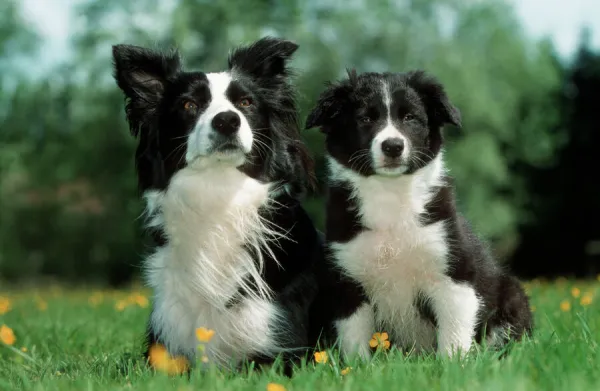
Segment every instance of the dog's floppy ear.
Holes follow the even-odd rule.
[[[407,80],[409,86],[415,89],[425,104],[429,120],[435,126],[442,126],[448,123],[458,127],[462,124],[460,111],[455,106],[451,104],[443,86],[437,79],[421,70],[409,72]]]
[[[316,105],[309,114],[306,122],[305,129],[319,127],[323,133],[327,133],[330,124],[341,112],[344,106],[347,102],[348,97],[357,82],[357,73],[355,69],[347,69],[348,79],[345,81],[339,82],[335,84],[330,82],[326,83],[327,89],[321,93]]]
[[[114,70],[114,77],[119,87],[124,93],[128,101],[126,110],[132,133],[136,137],[139,130],[139,126],[143,121],[144,117],[152,113],[162,98],[167,81],[179,72],[181,68],[180,56],[175,49],[168,53],[159,53],[138,46],[119,44],[112,47]]]
[[[327,88],[320,96],[315,106],[308,115],[305,126],[306,129],[318,127],[323,133],[327,133],[330,123],[341,113],[344,103],[344,99],[347,88],[344,86],[329,84]]]
[[[264,37],[250,45],[238,48],[231,53],[228,60],[229,69],[236,68],[248,74],[257,78],[268,78],[278,76],[284,76],[288,74],[289,70],[287,66],[288,61],[299,46],[295,43],[290,41],[272,37]]]

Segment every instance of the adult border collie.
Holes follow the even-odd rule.
[[[114,76],[126,99],[126,113],[131,132],[139,139],[136,161],[139,185],[147,205],[148,226],[158,247],[145,261],[148,284],[154,289],[154,303],[148,327],[148,346],[160,342],[172,356],[183,356],[194,361],[198,344],[194,330],[201,327],[215,330],[214,338],[204,347],[210,363],[236,366],[246,359],[263,363],[271,361],[278,353],[288,353],[307,345],[307,311],[316,289],[311,267],[322,257],[322,240],[298,201],[314,177],[312,160],[300,139],[294,88],[289,83],[290,71],[286,63],[299,46],[289,41],[266,37],[230,53],[227,71],[209,73],[183,70],[177,51],[158,52],[124,44],[113,46]]]
[[[322,94],[307,121],[306,128],[319,127],[325,133],[329,175],[326,233],[328,266],[321,273],[321,292],[313,310],[314,325],[325,324],[325,337],[338,337],[344,354],[370,355],[369,340],[374,332],[386,330],[392,343],[402,349],[420,351],[436,351],[448,355],[469,350],[473,339],[480,341],[485,337],[489,344],[501,344],[512,338],[518,339],[533,328],[528,300],[519,282],[495,263],[485,245],[473,232],[465,218],[457,211],[452,184],[444,168],[441,130],[444,124],[461,125],[460,112],[450,103],[442,85],[434,78],[421,71],[405,73],[365,73],[358,75],[351,70],[348,79],[330,85]],[[322,331],[313,329],[312,339]]]

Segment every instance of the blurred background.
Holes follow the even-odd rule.
[[[122,285],[139,278],[141,259],[151,249],[141,230],[140,211],[133,160],[135,142],[130,136],[124,119],[123,98],[111,77],[111,45],[120,42],[158,47],[179,46],[187,66],[211,72],[225,68],[228,49],[268,34],[289,38],[301,44],[294,61],[303,120],[327,80],[343,77],[345,67],[355,67],[360,71],[402,71],[420,67],[430,71],[446,84],[452,102],[462,110],[464,129],[447,129],[447,159],[452,175],[456,176],[460,206],[480,233],[490,240],[498,257],[523,278],[563,276],[588,277],[600,274],[600,159],[596,150],[600,148],[600,2],[596,0],[519,0],[514,2],[475,0],[291,0],[287,1],[191,0],[0,0],[0,282],[5,284],[53,282]],[[322,137],[316,130],[304,132],[323,178]],[[305,202],[318,225],[324,224],[320,193]]]

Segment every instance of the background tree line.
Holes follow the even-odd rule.
[[[524,277],[565,274],[589,276],[600,272],[600,183],[597,177],[600,159],[594,150],[600,143],[600,124],[597,113],[600,90],[600,54],[592,52],[583,34],[579,51],[572,63],[564,64],[550,43],[527,40],[511,7],[503,2],[465,2],[458,0],[421,0],[352,2],[293,0],[284,2],[227,0],[218,2],[141,0],[132,3],[115,0],[86,0],[78,6],[78,25],[71,39],[75,55],[36,79],[19,62],[32,56],[42,42],[20,17],[16,0],[4,0],[0,9],[0,278],[11,282],[52,277],[74,282],[126,283],[139,274],[140,258],[150,250],[140,230],[141,203],[138,198],[133,167],[134,140],[130,136],[124,119],[123,98],[111,78],[110,45],[121,42],[158,47],[178,46],[187,66],[209,71],[225,68],[228,49],[267,34],[290,38],[300,44],[294,63],[302,113],[306,114],[327,81],[342,77],[347,66],[362,71],[401,71],[422,67],[444,81],[452,101],[463,113],[463,129],[447,129],[447,161],[457,183],[460,205],[480,233],[490,239],[497,255]],[[316,159],[319,177],[323,175],[322,136],[315,130],[303,133]],[[310,213],[320,226],[324,222],[320,192],[305,201]]]

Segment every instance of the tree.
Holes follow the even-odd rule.
[[[570,274],[580,277],[590,277],[600,272],[600,226],[596,223],[600,217],[600,182],[594,178],[600,167],[596,146],[600,144],[600,121],[597,114],[600,97],[600,55],[590,50],[589,37],[584,32],[580,47],[573,63],[565,73],[563,88],[554,103],[561,116],[561,122],[554,130],[567,137],[551,165],[532,169],[527,174],[530,179],[528,190],[531,195],[531,202],[527,205],[531,211],[532,219],[524,223],[522,243],[515,255],[514,266],[522,275],[531,276],[542,274],[550,276]]]

